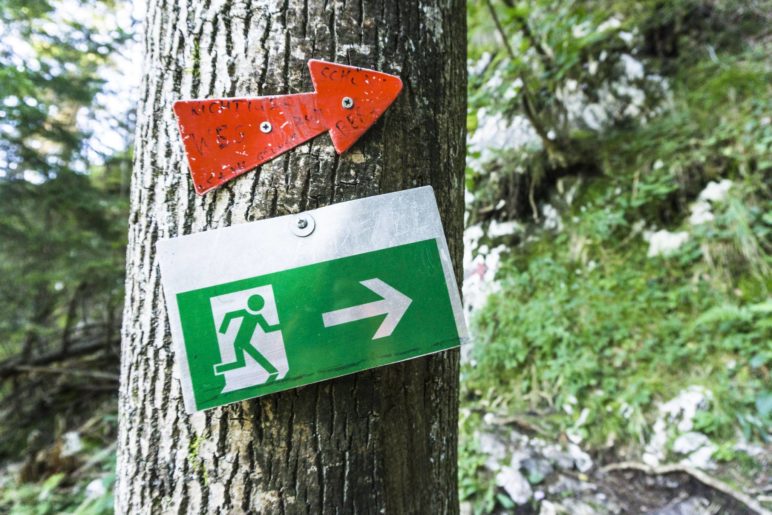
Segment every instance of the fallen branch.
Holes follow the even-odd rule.
[[[99,371],[91,370],[69,368],[51,367],[43,367],[23,365],[17,365],[12,369],[19,372],[56,374],[69,375],[99,379],[103,379],[118,382],[120,377],[117,374]]]
[[[26,366],[39,367],[44,367],[55,363],[91,354],[108,348],[113,342],[106,343],[104,337],[100,336],[99,337],[73,344],[65,351],[59,350],[53,351],[28,360],[23,359],[21,356],[17,356],[0,363],[0,380],[16,375],[22,372],[18,367]]]
[[[756,495],[763,494],[768,492],[772,492],[772,483],[755,488],[752,488],[747,491],[752,495]]]
[[[535,434],[544,437],[549,436],[549,432],[538,425],[529,421],[524,417],[519,416],[499,417],[494,415],[490,421],[491,422],[496,425],[513,425],[519,430],[526,433]]]
[[[682,473],[688,475],[707,486],[728,496],[740,503],[759,515],[772,515],[770,511],[761,506],[756,500],[745,494],[736,490],[724,482],[712,477],[697,469],[685,465],[677,464],[669,464],[656,467],[652,467],[639,462],[628,461],[608,465],[601,468],[601,472],[606,473],[615,471],[634,470],[651,475],[664,475],[676,473]]]

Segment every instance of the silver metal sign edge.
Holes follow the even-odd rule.
[[[161,271],[161,278],[175,354],[174,362],[179,374],[186,411],[190,414],[197,412],[177,301],[177,294],[210,286],[258,276],[343,257],[431,239],[436,240],[460,343],[466,343],[469,339],[456,278],[432,186],[426,186],[338,203],[301,213],[266,219],[157,241],[157,250]],[[310,214],[316,224],[313,233],[300,238],[292,228],[301,214]],[[235,248],[245,241],[255,242],[247,252],[234,256]],[[202,270],[192,278],[188,271],[192,269]],[[275,248],[286,249],[281,254]]]

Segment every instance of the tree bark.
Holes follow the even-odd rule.
[[[466,37],[465,4],[460,0],[405,0],[315,1],[225,0],[217,1],[163,0],[149,4],[146,20],[144,66],[133,173],[122,352],[116,509],[118,513],[457,513],[457,469],[458,352],[451,351],[194,414],[184,412],[160,282],[155,246],[156,240],[310,209],[346,200],[429,184],[434,186],[453,260],[461,264],[466,96]],[[326,134],[200,198],[194,194],[171,106],[178,99],[283,94],[313,91],[306,63],[312,57],[400,74],[406,88],[379,122],[347,153],[337,157]]]

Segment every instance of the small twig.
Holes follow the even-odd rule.
[[[762,494],[769,492],[772,492],[772,483],[768,484],[767,484],[760,487],[754,488],[749,489],[748,492],[753,495]]]
[[[601,468],[601,472],[606,473],[614,471],[634,470],[651,475],[665,475],[675,473],[680,473],[687,474],[705,485],[730,497],[757,513],[761,515],[772,515],[770,511],[761,506],[756,500],[745,494],[736,490],[724,482],[712,477],[697,469],[688,466],[677,464],[671,464],[655,467],[651,467],[645,464],[638,462],[622,462],[611,464]]]
[[[521,71],[518,75],[522,83],[522,107],[525,115],[528,119],[542,141],[550,158],[561,165],[565,165],[565,158],[555,145],[549,136],[549,132],[544,126],[538,115],[533,99],[533,95],[530,90],[525,76]],[[516,61],[516,57],[505,30],[500,21],[491,0],[486,0],[486,4],[500,37],[503,42],[509,56],[512,61]],[[538,213],[534,211],[536,221],[538,221]]]
[[[22,365],[18,365],[14,367],[15,371],[34,373],[63,374],[61,375],[73,375],[98,379],[104,379],[118,382],[120,377],[116,374],[106,372],[80,369],[67,368],[49,367],[45,367]]]
[[[536,50],[537,52],[547,64],[552,65],[554,64],[554,54],[548,46],[544,45],[531,29],[526,16],[517,15],[515,18],[521,28],[521,31],[525,37]],[[504,2],[510,9],[515,7],[513,0],[504,0]]]
[[[531,175],[530,180],[528,198],[530,206],[532,210],[533,218],[537,224],[540,220],[538,209],[535,200],[535,181],[533,175]]]
[[[98,393],[111,392],[115,393],[116,385],[112,384],[93,385],[84,383],[76,384],[68,386],[72,389],[84,392],[93,392]]]
[[[72,477],[77,477],[81,476],[86,472],[101,462],[115,450],[117,446],[117,442],[114,442],[94,455],[81,466],[72,473]]]
[[[631,201],[635,200],[636,196],[637,196],[637,192],[640,176],[640,170],[636,168],[636,171],[634,175],[632,188],[631,191]]]
[[[105,349],[105,343],[102,337],[100,337],[71,344],[66,353],[62,352],[61,349],[26,360],[24,356],[14,356],[4,361],[0,362],[0,380],[4,379],[20,372],[17,367],[24,366],[43,366],[94,353]]]
[[[499,425],[512,425],[525,432],[545,437],[549,435],[548,431],[537,425],[531,422],[524,417],[518,416],[498,417],[494,415],[493,419],[490,421],[494,424]]]
[[[499,19],[495,9],[490,0],[486,0],[487,6],[499,34],[511,59],[515,61],[516,57],[512,48],[505,31]]]

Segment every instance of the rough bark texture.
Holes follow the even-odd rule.
[[[465,132],[465,3],[459,0],[259,1],[212,1],[166,0],[148,3],[145,66],[140,105],[131,204],[126,307],[123,334],[117,500],[118,513],[451,513],[458,512],[456,484],[458,368],[457,352],[447,352],[189,416],[184,413],[154,249],[158,239],[286,214],[347,200],[428,184],[434,185],[454,263],[461,263]],[[279,94],[313,91],[305,62],[313,57],[400,74],[406,87],[388,112],[348,153],[337,157],[326,134],[201,198],[194,195],[171,107],[176,99]]]

